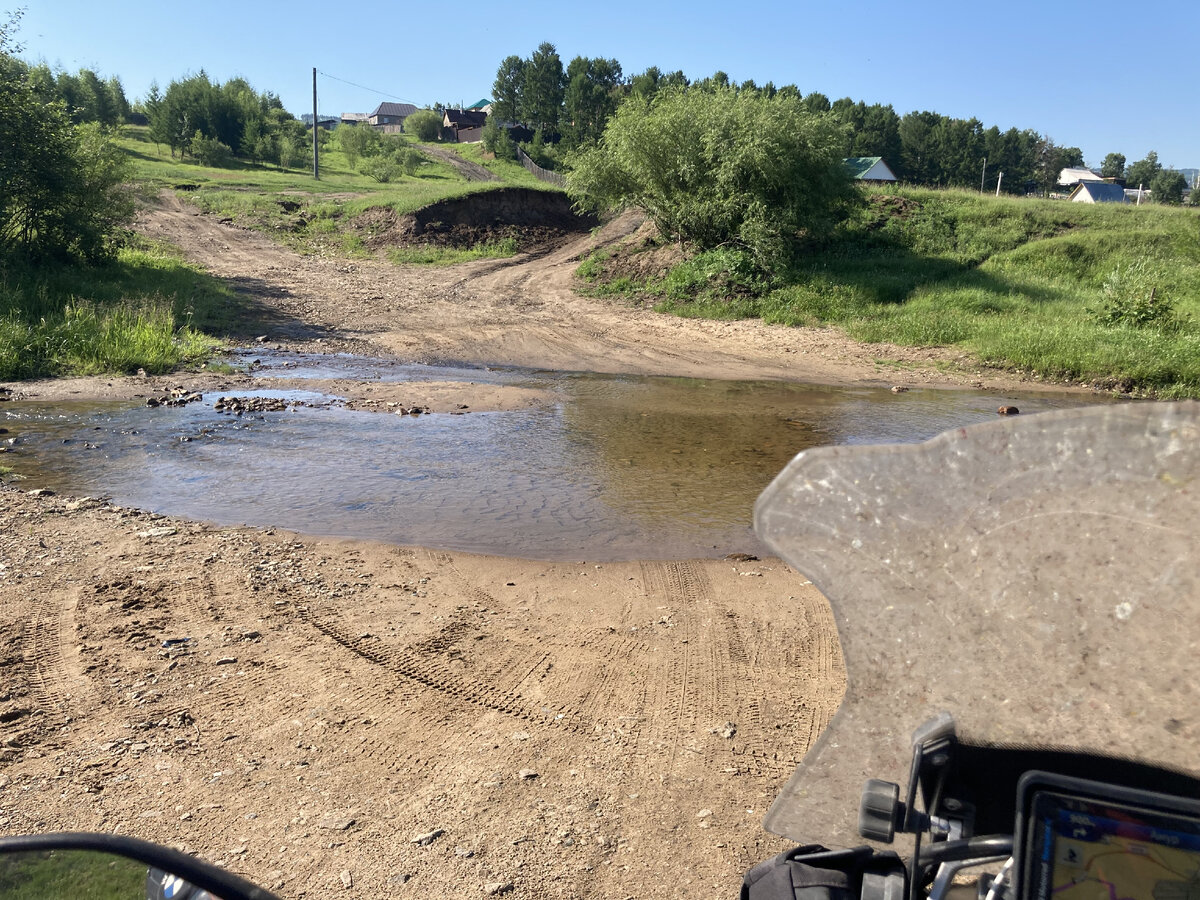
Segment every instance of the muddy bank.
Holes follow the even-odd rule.
[[[367,233],[365,243],[375,251],[391,246],[432,245],[464,249],[509,240],[519,249],[545,248],[587,232],[599,223],[594,216],[576,214],[564,193],[525,188],[503,188],[436,202],[413,213],[399,216],[389,208],[373,208],[356,217],[350,227]]]
[[[368,382],[346,379],[321,380],[255,377],[252,373],[235,374],[198,372],[159,376],[110,377],[106,375],[0,383],[0,402],[24,400],[57,401],[146,400],[159,399],[177,392],[228,393],[255,391],[318,391],[338,398],[341,405],[356,410],[390,412],[397,406],[419,407],[429,412],[463,414],[469,412],[507,411],[540,407],[554,401],[548,392],[526,387],[457,381],[441,381],[390,383]]]

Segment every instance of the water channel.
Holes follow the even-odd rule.
[[[738,382],[534,371],[399,366],[380,360],[294,355],[261,357],[253,372],[261,378],[307,379],[313,390],[216,391],[183,408],[148,408],[143,401],[89,404],[14,402],[0,404],[0,421],[13,448],[0,461],[27,476],[26,486],[110,498],[113,503],[218,523],[275,526],[308,533],[540,559],[604,560],[712,556],[762,550],[751,529],[751,509],[758,494],[795,453],[817,445],[922,441],[948,428],[996,419],[999,404],[1017,405],[1025,414],[1098,402],[1087,395],[1044,393],[1001,395],[976,391],[832,387],[774,382]],[[552,402],[531,410],[404,416],[345,409],[321,389],[321,381],[347,378],[383,381],[457,381],[528,387],[550,392]],[[282,411],[230,416],[213,408],[221,393],[280,397],[300,403]]]

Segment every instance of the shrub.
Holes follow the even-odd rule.
[[[111,255],[124,228],[133,218],[133,202],[127,183],[131,169],[129,158],[115,145],[109,132],[95,123],[72,125],[61,102],[42,104],[24,79],[11,79],[0,92],[0,251],[19,250],[38,258],[72,256],[95,262]]]
[[[339,148],[345,156],[351,168],[356,168],[360,158],[371,156],[378,152],[381,142],[381,137],[370,125],[348,125],[340,127],[335,132]]]
[[[391,158],[380,156],[365,159],[359,169],[360,173],[372,178],[379,183],[387,183],[392,181],[401,174],[401,170]]]
[[[1128,326],[1138,328],[1155,328],[1166,331],[1176,331],[1185,323],[1176,313],[1173,302],[1170,298],[1158,295],[1158,285],[1145,260],[1141,259],[1123,267],[1119,264],[1102,284],[1103,305],[1100,310],[1090,311],[1099,323],[1108,326]]]
[[[429,109],[424,109],[415,112],[405,118],[403,128],[405,133],[413,135],[420,141],[427,142],[436,141],[440,134],[443,118],[434,111]]]
[[[189,150],[195,159],[203,165],[214,167],[226,167],[230,165],[233,158],[232,149],[226,144],[215,138],[209,138],[198,132],[190,140]]]
[[[811,113],[798,98],[782,95],[772,97],[720,87],[709,90],[677,87],[660,91],[650,100],[635,94],[623,100],[599,144],[568,155],[567,191],[579,205],[602,211],[629,205],[643,207],[665,237],[691,243],[702,251],[735,244],[753,253],[762,268],[773,268],[785,262],[800,242],[829,234],[859,196],[842,162],[845,134],[842,126],[827,115]]]
[[[426,162],[425,156],[414,148],[410,147],[399,152],[398,157],[400,165],[407,176],[414,176],[420,166]]]

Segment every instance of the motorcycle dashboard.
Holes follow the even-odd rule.
[[[1020,898],[1027,900],[1104,900],[1115,897],[1187,898],[1200,882],[1200,803],[1174,796],[1032,771],[1023,778],[1018,792],[1020,809],[1014,839]]]
[[[799,454],[761,495],[754,514],[758,535],[828,597],[837,626],[848,682],[842,705],[784,786],[763,825],[792,840],[846,847],[860,845],[856,817],[863,783],[871,777],[906,785],[911,766],[913,730],[943,710],[952,713],[960,739],[978,747],[1054,748],[1130,759],[1195,775],[1200,734],[1200,618],[1195,614],[1200,593],[1200,403],[1122,403],[1021,417],[950,431],[923,444],[816,448]]]

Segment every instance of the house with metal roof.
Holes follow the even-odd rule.
[[[405,119],[410,115],[417,111],[417,107],[412,104],[404,103],[384,102],[379,104],[375,110],[368,115],[368,121],[373,126],[402,126]]]
[[[1061,169],[1059,177],[1056,184],[1066,186],[1072,186],[1086,182],[1103,182],[1105,179],[1100,175],[1087,168],[1069,167]]]
[[[847,170],[855,180],[874,182],[897,182],[897,178],[881,157],[844,158],[844,164]]]
[[[1071,192],[1068,199],[1073,202],[1094,203],[1127,203],[1126,192],[1121,185],[1099,181],[1080,181]]]
[[[473,142],[481,140],[483,127],[487,119],[487,114],[479,110],[471,109],[445,109],[443,120],[443,138],[451,141],[463,143]]]

